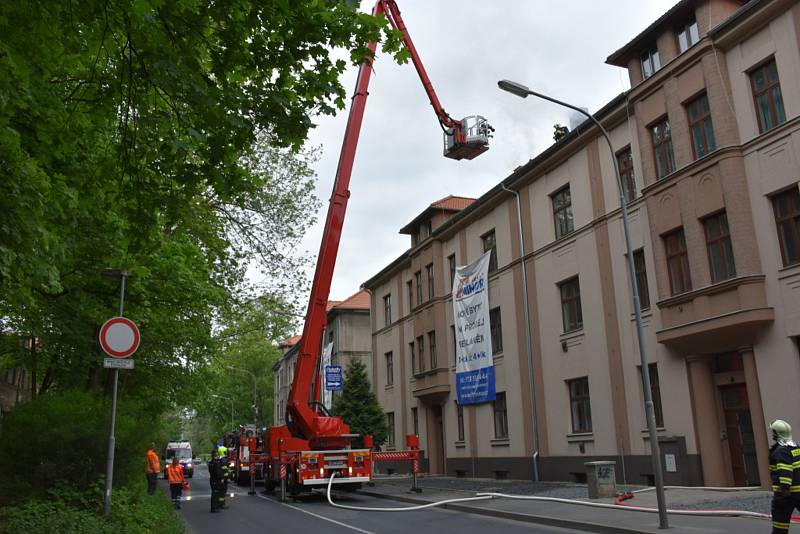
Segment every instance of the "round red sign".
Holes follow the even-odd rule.
[[[132,321],[124,317],[113,317],[105,322],[101,328],[99,338],[101,348],[110,356],[117,358],[126,358],[132,355],[138,348],[140,340],[140,335],[137,327]]]

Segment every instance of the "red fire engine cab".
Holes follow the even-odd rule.
[[[297,359],[295,374],[287,405],[287,425],[269,428],[263,436],[267,450],[266,485],[270,489],[282,484],[293,495],[326,485],[332,475],[336,475],[333,481],[339,489],[353,489],[370,480],[373,460],[388,459],[385,453],[373,453],[368,449],[351,449],[351,439],[358,436],[351,433],[349,425],[339,417],[331,416],[320,402],[321,382],[318,372],[321,336],[326,322],[326,308],[348,200],[350,195],[348,188],[368,93],[373,64],[371,59],[360,66],[325,224]],[[455,160],[472,159],[486,151],[493,129],[484,117],[476,115],[455,121],[443,108],[434,90],[394,0],[377,0],[373,10],[374,17],[383,14],[393,28],[401,32],[404,45],[407,49],[443,131],[444,156]],[[416,470],[418,450],[408,451],[407,459],[412,459]],[[402,456],[403,451],[393,451],[392,460]],[[374,54],[377,43],[371,42],[367,45]],[[417,443],[412,438],[408,444]]]

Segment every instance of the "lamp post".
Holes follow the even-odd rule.
[[[257,420],[258,413],[257,406],[257,379],[254,373],[246,369],[233,366],[225,366],[229,369],[249,374],[253,380],[253,416],[254,432],[257,432],[258,425]],[[252,453],[250,450],[250,467],[249,474],[250,486],[249,495],[256,495],[255,488],[255,477]]]
[[[578,112],[590,119],[597,127],[605,139],[609,149],[620,197],[620,203],[626,248],[628,269],[633,295],[632,297],[637,331],[646,418],[651,449],[651,458],[657,497],[660,528],[668,528],[661,457],[656,429],[653,400],[649,375],[648,360],[645,346],[641,314],[641,307],[630,236],[629,219],[625,194],[613,148],[608,132],[594,116],[575,106],[531,90],[525,85],[508,80],[502,80],[497,83],[500,89],[524,98],[530,95],[543,99]]]
[[[233,429],[234,427],[234,402],[232,398],[216,394],[212,394],[211,397],[216,398],[222,399],[230,401],[231,405],[231,424],[230,428]]]

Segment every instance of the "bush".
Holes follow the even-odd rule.
[[[128,534],[157,532],[168,534],[183,534],[186,529],[164,493],[160,492],[153,496],[147,495],[143,485],[115,489],[112,495],[112,511],[110,521],[102,518],[103,500],[103,480],[101,479],[84,492],[79,492],[62,485],[57,486],[48,491],[46,497],[32,498],[13,507],[7,507],[4,511],[5,532],[9,534],[29,534],[33,532],[55,532],[67,534],[75,533]]]
[[[64,483],[78,492],[86,492],[105,472],[110,416],[110,402],[107,398],[79,391],[68,391],[48,394],[19,406],[3,420],[0,437],[0,503],[25,500],[33,496],[40,497],[56,487],[57,483]],[[117,410],[114,482],[118,488],[132,481],[144,481],[144,457],[150,441],[155,441],[160,413],[153,414],[134,398],[121,397]]]

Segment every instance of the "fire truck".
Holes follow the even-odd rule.
[[[238,434],[238,442],[234,448],[234,454],[230,457],[234,462],[233,469],[234,479],[239,486],[248,484],[251,476],[254,476],[256,481],[262,481],[264,477],[266,454],[263,437],[255,426],[251,425],[240,426]]]
[[[333,482],[338,489],[352,490],[371,480],[372,461],[406,459],[412,460],[415,473],[418,466],[417,436],[407,436],[407,443],[412,450],[383,453],[351,448],[351,440],[359,436],[351,433],[349,425],[340,418],[331,415],[320,401],[322,382],[319,371],[321,336],[326,323],[326,308],[348,200],[350,196],[349,185],[372,72],[373,55],[359,69],[324,229],[298,353],[295,373],[287,404],[286,425],[269,428],[264,434],[267,453],[265,480],[268,490],[278,486],[294,495],[325,486],[334,474]],[[436,94],[394,0],[377,0],[372,12],[374,16],[384,15],[394,29],[399,31],[443,132],[443,156],[457,160],[472,159],[486,151],[493,129],[484,117],[477,115],[455,120],[445,111]],[[377,43],[371,42],[368,47],[374,55]],[[371,438],[365,435],[365,444],[371,443]]]

